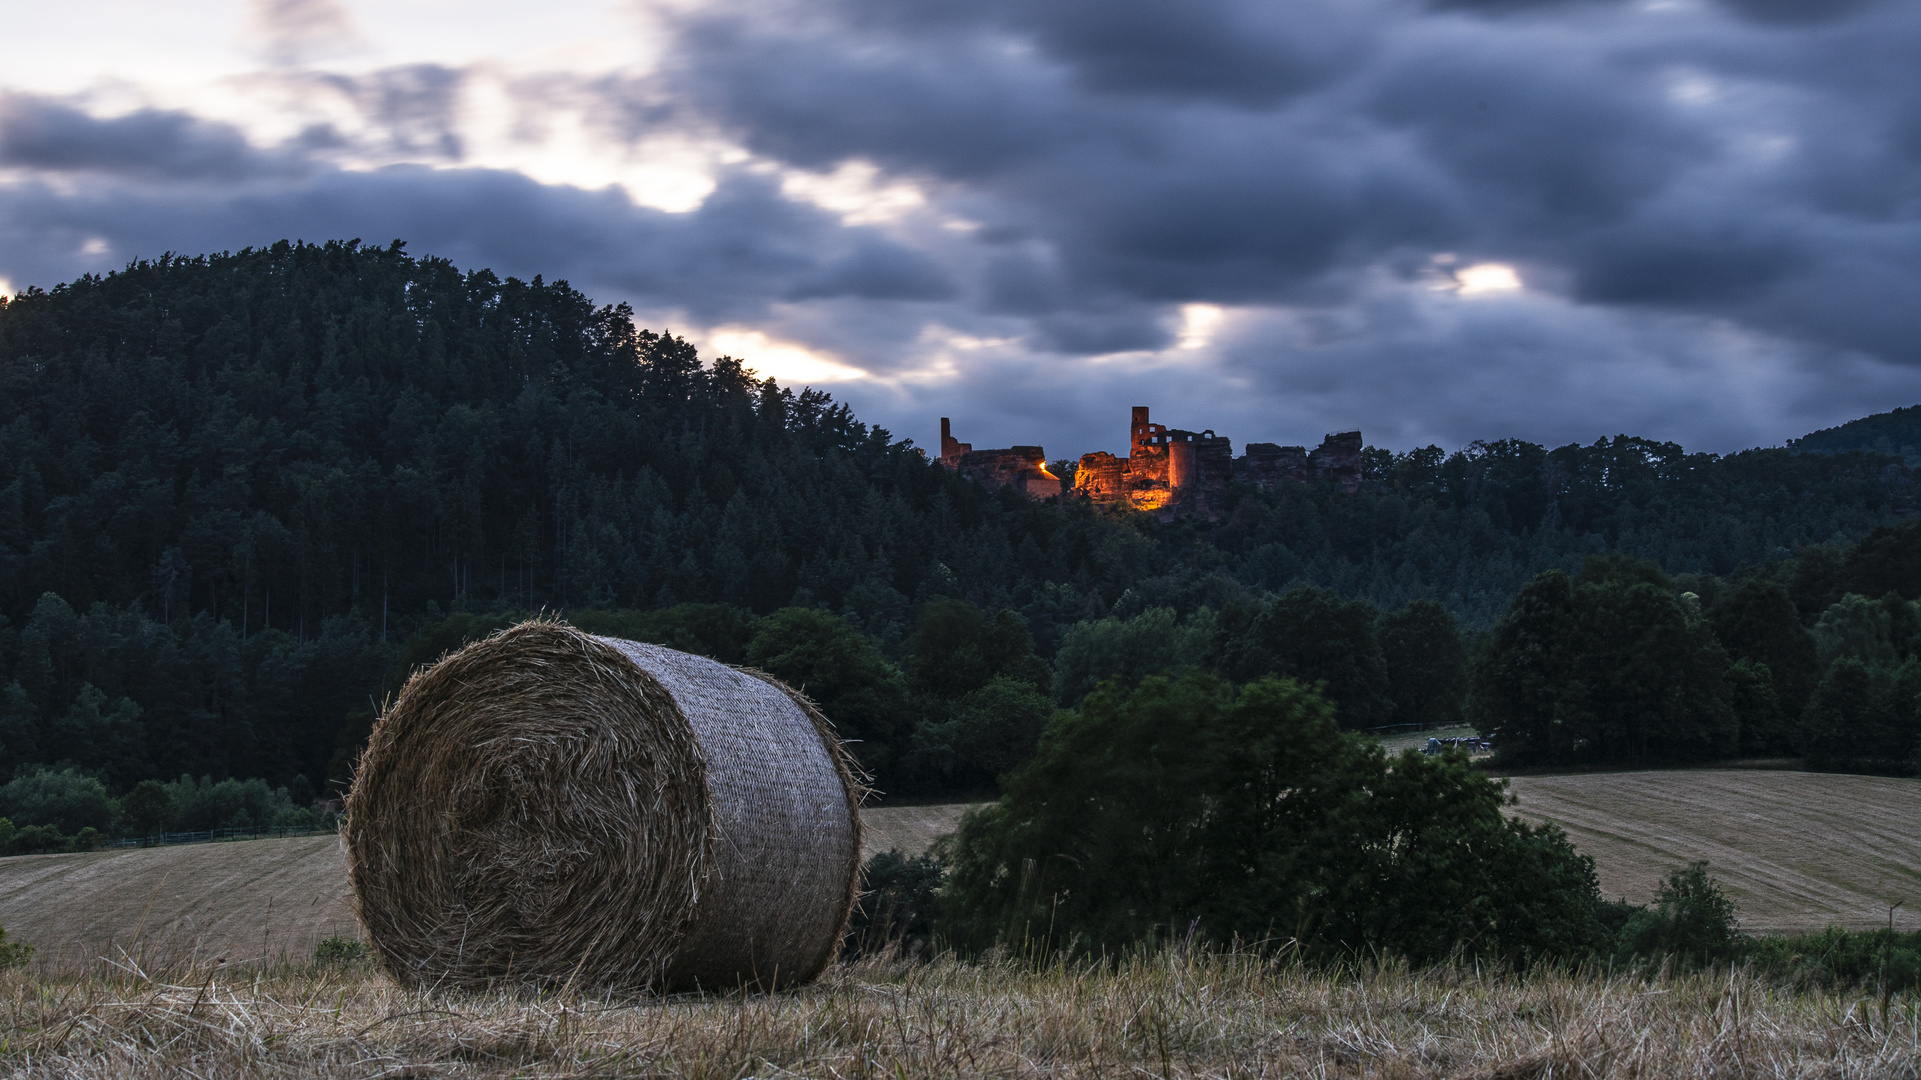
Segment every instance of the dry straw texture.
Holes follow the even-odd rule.
[[[853,899],[859,870],[859,792],[828,725],[805,701],[770,678],[658,647],[593,637],[554,621],[528,622],[461,649],[412,677],[374,730],[348,803],[346,854],[360,918],[383,965],[406,986],[476,987],[503,981],[610,989],[780,987],[812,979],[834,955]]]
[[[452,1080],[471,1077],[680,1078],[808,1077],[913,1080],[924,1078],[1364,1077],[1607,1080],[1810,1077],[1913,1080],[1921,1057],[1914,1000],[1896,997],[1885,1011],[1871,994],[1790,993],[1728,971],[1673,978],[1543,972],[1531,977],[1448,968],[1414,972],[1393,965],[1326,974],[1261,958],[1168,952],[1129,959],[1107,970],[998,961],[975,967],[944,961],[917,967],[884,960],[833,966],[818,982],[788,994],[610,998],[572,993],[442,995],[406,989],[359,969],[137,972],[130,963],[103,976],[41,980],[21,971],[0,975],[0,1015],[7,1025],[0,1072],[26,1078],[219,1077]]]

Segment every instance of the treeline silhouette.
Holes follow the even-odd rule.
[[[1071,706],[1099,680],[1225,649],[1222,674],[1241,681],[1270,671],[1322,679],[1349,727],[1417,720],[1462,708],[1433,685],[1465,685],[1465,658],[1535,574],[1613,551],[1653,560],[1669,574],[1725,576],[1753,566],[1805,566],[1809,598],[1857,539],[1916,508],[1915,475],[1895,454],[1759,450],[1722,457],[1628,436],[1553,449],[1515,440],[1367,455],[1366,489],[1230,490],[1221,522],[1166,522],[1077,504],[1037,504],[960,479],[819,391],[783,388],[723,356],[704,363],[687,341],[636,327],[628,308],[598,306],[563,282],[521,281],[357,243],[290,244],[207,257],[165,257],[0,302],[0,775],[67,764],[122,792],[147,779],[256,777],[300,791],[342,781],[358,737],[421,647],[528,612],[603,612],[611,628],[666,611],[655,632],[689,643],[720,633],[740,660],[804,675],[897,789],[990,784],[1057,706]],[[1466,628],[1419,679],[1380,640],[1422,641],[1439,620]],[[1373,652],[1301,644],[1323,624],[1374,640]]]

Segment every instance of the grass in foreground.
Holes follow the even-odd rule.
[[[607,1000],[568,994],[443,995],[405,992],[361,965],[337,965],[246,974],[216,967],[149,978],[132,969],[91,976],[39,977],[18,970],[0,977],[5,1072],[21,1077],[890,1077],[1377,1076],[1400,1077],[1916,1077],[1921,1061],[1915,1000],[1901,997],[1886,1005],[1862,994],[1786,993],[1739,972],[1648,978],[1623,975],[1510,974],[1448,968],[1413,971],[1393,965],[1328,974],[1240,955],[1188,955],[1172,950],[1131,959],[1111,970],[1065,965],[864,962],[832,968],[817,985],[784,995]]]

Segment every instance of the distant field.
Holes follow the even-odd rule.
[[[335,836],[314,836],[106,851],[77,855],[22,856],[0,859],[0,923],[12,938],[36,944],[42,960],[56,967],[104,956],[119,959],[123,950],[164,962],[225,957],[232,963],[271,959],[282,953],[306,958],[320,941],[337,934],[358,936],[358,926],[345,899],[347,886],[344,862]]]
[[[1664,772],[1516,778],[1517,813],[1562,824],[1579,848],[1595,857],[1604,893],[1644,903],[1654,898],[1660,877],[1694,859],[1709,858],[1751,930],[1817,929],[1831,922],[1857,928],[1885,925],[1888,904],[1905,899],[1897,926],[1921,929],[1921,782],[1792,772],[1669,771]],[[321,939],[358,932],[347,902],[345,870],[337,839],[325,836],[0,859],[0,922],[13,937],[39,945],[43,959],[60,966],[130,949],[166,960],[227,957],[230,963],[309,955]],[[879,807],[864,812],[866,854],[894,848],[915,854],[952,829],[971,805]]]
[[[1515,778],[1512,782],[1520,814],[1561,824],[1579,849],[1595,857],[1603,893],[1637,902],[1654,900],[1661,877],[1693,860],[1705,858],[1738,905],[1743,926],[1754,931],[1818,929],[1832,922],[1855,929],[1886,925],[1889,905],[1903,900],[1896,927],[1921,930],[1921,781],[1783,771],[1692,770]]]

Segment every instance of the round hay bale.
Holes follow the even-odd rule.
[[[347,800],[345,842],[357,912],[383,966],[405,985],[469,987],[514,982],[627,990],[778,988],[809,981],[836,955],[856,893],[860,862],[859,788],[828,723],[805,699],[770,677],[660,647],[587,635],[561,622],[535,620],[469,645],[412,676],[377,724]]]

